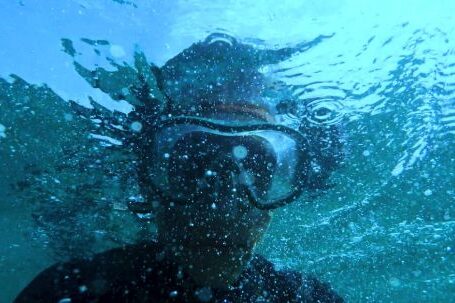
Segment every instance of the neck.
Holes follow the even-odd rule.
[[[212,287],[221,289],[225,289],[234,284],[241,274],[251,258],[252,252],[236,248],[230,249],[223,247],[219,248],[215,247],[190,247],[174,243],[160,239],[164,244],[166,257],[177,262],[191,277],[198,285]]]

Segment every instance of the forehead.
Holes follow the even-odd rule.
[[[259,70],[260,65],[255,58],[252,48],[244,45],[232,45],[222,42],[218,42],[209,44],[200,42],[194,44],[175,57],[168,61],[162,68],[164,88],[173,101],[173,111],[184,112],[199,110],[198,106],[203,103],[216,104],[249,102],[254,104],[260,102],[265,86],[266,78]]]
[[[229,123],[236,122],[240,124],[249,123],[247,124],[254,123],[252,124],[268,122],[269,123],[274,123],[274,111],[265,104],[259,105],[247,102],[232,102],[228,103],[208,104],[208,108],[201,108],[197,115],[215,120],[225,121]]]

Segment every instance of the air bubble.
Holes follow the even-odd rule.
[[[141,125],[143,124],[137,121],[135,121],[131,123],[131,129],[136,132],[140,132],[141,131],[143,126]]]
[[[389,284],[393,287],[399,287],[401,285],[401,281],[397,278],[393,277],[389,280]]]
[[[169,294],[170,297],[173,298],[177,297],[178,293],[175,289],[173,292],[172,290]]]
[[[65,113],[64,116],[64,120],[68,122],[73,120],[73,115],[69,113]],[[0,130],[1,132],[1,128]]]
[[[110,53],[113,57],[118,58],[124,57],[126,54],[126,53],[122,46],[118,45],[111,45],[110,48]]]
[[[248,152],[247,148],[241,145],[237,145],[239,146],[235,146],[232,151],[234,156],[237,160],[241,160],[247,157],[248,153]]]
[[[5,132],[6,128],[4,125],[0,124],[0,138],[5,138],[6,136]]]

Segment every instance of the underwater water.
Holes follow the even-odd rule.
[[[39,2],[30,0],[2,1],[0,16],[0,238],[0,280],[2,284],[0,302],[9,302],[37,273],[58,260],[84,256],[155,235],[153,220],[138,219],[127,207],[127,202],[139,194],[133,158],[120,148],[126,144],[121,132],[125,115],[140,105],[127,91],[136,81],[144,81],[152,87],[154,94],[160,95],[148,66],[161,66],[184,49],[214,33],[222,33],[258,49],[295,49],[293,55],[261,67],[261,72],[272,79],[266,89],[271,100],[285,94],[297,100],[296,115],[313,125],[339,129],[342,137],[344,158],[330,179],[331,186],[309,203],[298,201],[276,211],[271,226],[257,250],[280,267],[290,267],[314,274],[328,282],[349,302],[455,302],[455,38],[454,1],[363,1],[351,0],[329,1],[213,1],[67,0]]]

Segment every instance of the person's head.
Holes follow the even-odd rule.
[[[251,256],[254,247],[267,228],[270,220],[271,210],[293,201],[299,194],[305,181],[303,172],[307,155],[304,150],[305,139],[297,132],[274,123],[273,117],[267,109],[251,103],[223,103],[206,111],[199,111],[197,117],[193,114],[162,119],[157,125],[153,138],[153,150],[150,155],[154,162],[149,168],[150,183],[159,201],[155,205],[156,221],[161,242],[166,243],[169,252],[181,262],[195,276],[211,285],[226,284],[233,282]]]
[[[169,97],[166,112],[149,127],[145,147],[141,154],[146,164],[143,173],[146,177],[145,187],[153,198],[159,239],[166,245],[167,253],[177,260],[198,282],[213,286],[224,286],[234,282],[250,258],[255,245],[261,238],[269,224],[272,210],[294,201],[311,182],[310,153],[308,138],[292,128],[281,125],[275,121],[276,108],[262,98],[261,94],[265,88],[263,75],[258,71],[257,55],[251,48],[237,43],[230,38],[215,36],[192,46],[168,62],[160,71],[163,82],[162,87]]]
[[[169,244],[176,256],[180,257],[182,262],[188,266],[193,266],[196,271],[206,271],[206,273],[194,273],[210,284],[227,283],[237,276],[250,257],[253,247],[262,236],[270,221],[270,211],[259,209],[251,205],[246,194],[239,185],[239,175],[234,158],[245,157],[245,164],[252,166],[251,161],[267,161],[274,164],[274,154],[256,137],[229,137],[210,132],[198,131],[196,127],[195,130],[187,133],[185,129],[175,140],[173,149],[169,153],[165,153],[164,157],[169,157],[169,165],[166,170],[170,188],[176,197],[175,201],[161,202],[157,210],[157,222],[160,238]],[[242,118],[242,111],[231,115]],[[188,201],[180,203],[178,197]],[[201,262],[205,264],[201,269]],[[267,166],[261,168],[268,170]]]

